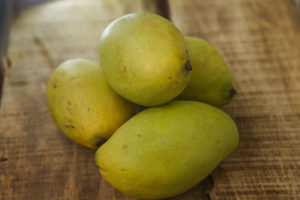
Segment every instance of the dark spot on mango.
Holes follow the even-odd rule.
[[[232,90],[231,88],[229,92],[230,94],[231,99],[236,93],[236,91],[233,87]]]
[[[123,168],[119,169],[122,171],[127,171]]]
[[[65,128],[70,128],[74,129],[75,127],[73,125],[67,124],[66,123]]]
[[[54,89],[58,88],[57,87],[56,83],[54,83],[53,86]]]
[[[68,101],[67,106],[67,111],[71,114],[72,114],[71,111],[71,105],[72,105],[70,101]]]
[[[187,49],[185,49],[185,52],[188,56],[189,54],[189,53]]]
[[[124,144],[122,146],[123,150],[124,149],[128,148],[128,145]]]
[[[139,134],[137,134],[138,137],[143,137]]]
[[[170,77],[169,75],[168,79],[172,79],[171,75]]]
[[[187,60],[185,64],[185,69],[188,71],[192,71],[192,66],[189,60]]]
[[[123,70],[126,74],[127,71],[126,66],[123,66]]]
[[[100,147],[103,143],[105,143],[107,139],[103,137],[99,136],[95,136],[93,139],[94,141],[93,142],[96,147]]]

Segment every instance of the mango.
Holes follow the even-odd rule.
[[[178,98],[182,100],[192,100],[204,102],[218,107],[222,107],[230,102],[236,93],[234,79],[229,69],[225,60],[219,51],[213,45],[206,41],[196,37],[185,37],[187,42],[191,62],[193,69],[191,79],[188,85],[183,92]]]
[[[115,130],[121,126],[126,121],[136,113],[137,106],[121,97],[113,91],[106,81],[102,72],[100,65],[86,59],[79,58],[68,60],[59,65],[52,74],[48,83],[47,96],[48,107],[51,115],[58,127],[68,138],[77,143],[90,148],[96,148],[113,134]]]
[[[132,13],[119,18],[110,23],[101,35],[99,46],[101,65],[109,83],[114,90],[123,97],[137,104],[144,106],[155,106],[163,104],[178,96],[184,89],[188,83],[192,67],[189,61],[186,42],[181,32],[168,20],[158,15],[149,13]]]
[[[193,101],[173,101],[163,106],[150,108],[143,111],[133,117],[121,126],[108,141],[101,146],[97,151],[95,155],[95,163],[98,167],[102,176],[106,181],[119,190],[124,193],[137,198],[146,199],[158,199],[170,197],[183,193],[197,184],[211,173],[223,159],[225,159],[238,145],[239,136],[237,128],[234,122],[230,117],[220,109],[204,103]]]

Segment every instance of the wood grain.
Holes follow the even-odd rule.
[[[56,66],[67,59],[77,57],[84,57],[98,62],[98,40],[102,31],[113,19],[133,11],[148,11],[166,14],[166,8],[160,9],[160,1],[145,1],[131,0],[127,1],[115,0],[103,0],[99,1],[87,0],[83,1],[74,0],[72,1],[56,1],[43,4],[28,9],[19,14],[14,20],[12,26],[9,51],[9,56],[11,60],[11,66],[6,68],[2,105],[0,112],[0,200],[7,200],[51,200],[77,200],[108,200],[115,199],[130,200],[134,199],[115,190],[102,179],[93,163],[94,151],[75,144],[65,138],[52,121],[48,113],[45,96],[48,78]],[[187,199],[204,200],[209,186],[209,179],[188,192],[175,198],[173,200]]]
[[[206,39],[216,45],[227,59],[237,82],[237,90],[238,94],[232,103],[224,109],[236,120],[240,133],[240,144],[238,150],[221,164],[213,174],[214,187],[210,193],[211,200],[243,200],[260,199],[295,200],[300,199],[300,82],[300,16],[294,1],[268,0],[264,1],[256,0],[230,0],[224,1],[214,0],[208,1],[194,0],[188,1],[174,0],[170,1],[171,20],[187,35],[199,36]]]

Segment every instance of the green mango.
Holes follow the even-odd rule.
[[[120,127],[111,138],[98,149],[95,156],[95,163],[98,167],[102,176],[106,181],[119,190],[124,193],[137,198],[146,199],[157,199],[170,197],[183,193],[197,184],[211,173],[216,166],[232,152],[238,145],[239,136],[237,128],[234,122],[230,117],[220,109],[204,103],[193,101],[174,101],[160,107],[148,108],[133,117]]]
[[[137,106],[121,97],[110,88],[103,75],[100,65],[86,59],[77,58],[68,60],[59,65],[52,74],[48,83],[47,96],[48,107],[52,117],[58,127],[68,138],[77,143],[90,148],[96,148],[113,134],[115,130],[121,126],[126,121],[136,113]]]
[[[188,85],[183,92],[178,98],[184,100],[192,100],[204,102],[216,106],[221,107],[229,103],[232,99],[236,92],[234,80],[232,75],[223,57],[217,49],[211,44],[206,41],[199,38],[193,37],[185,37],[187,42],[191,62],[193,69],[191,79]]]
[[[132,13],[119,18],[112,22],[104,31],[101,36],[99,46],[101,65],[108,81],[112,88],[123,97],[133,102],[143,106],[154,106],[164,104],[179,95],[184,89],[188,83],[190,76],[191,66],[188,57],[186,42],[183,35],[171,22],[164,18],[155,14],[147,13]]]

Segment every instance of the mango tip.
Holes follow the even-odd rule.
[[[231,90],[230,88],[229,94],[230,92],[230,96],[231,98],[236,95],[237,92],[236,91],[233,87]]]

